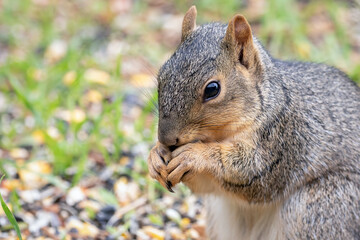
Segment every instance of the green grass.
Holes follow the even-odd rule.
[[[22,237],[20,229],[18,224],[15,218],[10,210],[6,204],[1,194],[0,195],[0,201],[2,208],[11,224],[15,230],[17,235],[20,240],[22,240]],[[3,175],[0,179],[0,183],[1,183],[5,175]]]
[[[109,66],[105,63],[97,62],[94,50],[103,47],[101,40],[82,36],[78,33],[85,25],[101,27],[95,21],[96,14],[104,8],[103,3],[98,1],[89,9],[77,15],[69,14],[72,18],[66,30],[61,31],[54,20],[56,15],[56,6],[52,6],[46,11],[42,11],[27,0],[19,2],[6,1],[0,17],[0,21],[12,33],[4,37],[3,41],[7,43],[11,52],[20,51],[20,56],[11,54],[0,69],[1,83],[0,87],[7,100],[12,106],[20,111],[19,115],[8,124],[1,129],[2,138],[0,144],[0,148],[7,149],[29,144],[34,145],[33,156],[39,148],[46,147],[49,151],[55,174],[64,174],[67,168],[76,164],[80,173],[73,178],[77,181],[81,176],[90,148],[101,152],[105,155],[108,162],[118,160],[125,142],[123,130],[119,127],[122,123],[122,111],[121,107],[124,94],[123,87],[124,83],[119,72],[119,66]],[[100,113],[93,117],[86,114],[88,106],[82,99],[88,90],[97,90],[104,98],[113,97],[113,101],[101,101],[102,109]],[[46,59],[46,50],[52,42],[64,38],[68,48],[64,57],[53,63]],[[94,83],[87,82],[84,78],[84,72],[90,68],[100,69],[109,73],[111,78],[108,84],[104,86]],[[82,109],[86,115],[83,121],[67,122],[57,116],[59,109],[67,110]],[[31,133],[36,130],[42,132],[44,136],[44,143],[40,146],[31,142]],[[75,71],[77,76],[74,82],[69,86],[65,85],[62,80],[68,71]],[[109,153],[101,142],[108,138],[115,148],[109,157]],[[16,129],[18,125],[22,125],[26,120],[35,121],[31,127],[25,128],[20,131]],[[55,138],[49,135],[49,128],[56,129],[59,136]],[[144,120],[143,115],[136,125],[141,125]],[[23,41],[23,37],[29,32],[30,37]],[[22,18],[13,18],[14,14],[22,15]],[[15,29],[21,26],[20,32],[25,31],[20,34]],[[145,129],[137,129],[140,134]],[[80,134],[87,136],[80,138]],[[148,109],[143,113],[148,114]],[[84,13],[90,12],[90,16]]]
[[[261,30],[259,34],[260,39],[266,44],[272,54],[276,57],[286,59],[299,59],[305,61],[323,62],[340,68],[347,73],[355,82],[360,82],[359,73],[360,63],[355,61],[350,61],[351,45],[346,31],[349,31],[349,26],[344,25],[344,19],[338,16],[343,16],[346,6],[341,2],[332,0],[312,1],[301,10],[293,7],[297,4],[295,0],[274,0],[268,2],[268,7],[266,12],[261,18]],[[312,40],[314,37],[311,30],[316,24],[320,24],[323,22],[310,22],[311,18],[319,18],[324,16],[328,18],[327,23],[334,29],[321,32],[315,32],[321,40]],[[322,17],[319,21],[324,21]]]

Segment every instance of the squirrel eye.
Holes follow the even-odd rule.
[[[217,81],[213,81],[209,83],[208,83],[206,87],[205,86],[204,95],[204,101],[207,101],[217,97],[219,95],[220,91],[220,83]]]

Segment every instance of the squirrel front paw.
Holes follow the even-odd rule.
[[[171,192],[173,192],[173,189],[172,191],[171,186],[167,181],[168,174],[167,171],[167,165],[171,158],[171,153],[169,149],[165,146],[158,142],[155,147],[153,147],[148,158],[148,163],[149,173],[151,177],[159,181],[160,184]]]
[[[167,174],[168,174],[167,178],[167,182],[171,187],[177,184],[182,181],[186,182],[192,179],[195,175],[203,173],[205,170],[207,165],[203,158],[205,158],[204,154],[206,150],[204,143],[189,143],[182,146],[173,151],[171,156],[172,158],[166,167]]]

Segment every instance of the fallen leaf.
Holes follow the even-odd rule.
[[[77,75],[78,74],[74,71],[70,71],[66,73],[63,78],[63,83],[67,86],[69,86],[73,84],[76,79]]]
[[[88,68],[84,74],[84,79],[89,82],[91,83],[95,83],[103,85],[107,85],[109,83],[110,79],[110,75],[106,72],[101,70],[90,68],[89,70]]]
[[[151,226],[146,226],[141,229],[149,236],[155,239],[159,240],[163,240],[165,239],[165,235],[164,231],[158,229]]]
[[[19,159],[23,159],[28,157],[29,155],[29,154],[27,150],[23,148],[15,148],[11,150],[10,153],[9,153],[12,158]]]
[[[180,224],[179,224],[182,229],[186,229],[186,227],[188,227],[190,225],[191,221],[189,218],[182,218],[180,222]]]
[[[130,83],[134,86],[140,88],[151,88],[156,86],[156,82],[155,78],[151,75],[142,73],[138,74],[136,74],[131,76]]]
[[[1,186],[6,189],[10,191],[14,190],[15,189],[19,190],[22,189],[22,185],[19,179],[4,179],[2,182]]]
[[[26,188],[31,189],[39,188],[45,185],[48,182],[40,175],[44,175],[49,174],[52,172],[52,168],[50,164],[48,162],[44,161],[33,161],[24,165],[19,171],[19,176],[22,182],[26,184]]]
[[[35,130],[32,134],[32,136],[35,142],[39,144],[43,144],[45,139],[45,136],[42,130]]]
[[[95,238],[99,233],[99,229],[95,226],[89,223],[85,222],[85,223],[73,217],[71,217],[69,221],[68,221],[66,225],[66,229],[69,231],[74,228],[77,229],[80,236],[85,237]]]
[[[103,97],[101,93],[99,91],[95,90],[89,90],[84,97],[84,101],[87,102],[94,103],[98,103],[102,101]]]

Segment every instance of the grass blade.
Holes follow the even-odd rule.
[[[1,205],[8,219],[14,228],[16,232],[19,239],[22,240],[22,238],[21,234],[20,229],[16,220],[12,213],[8,207],[3,199],[1,193],[0,195],[0,199]],[[0,180],[0,184],[1,183],[5,175],[3,175]]]

